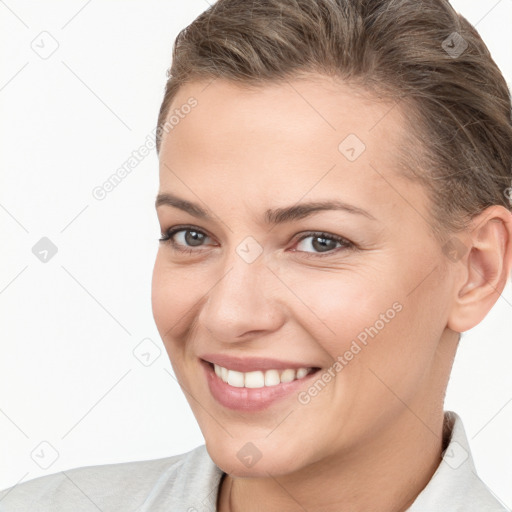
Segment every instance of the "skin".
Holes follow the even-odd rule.
[[[470,229],[456,235],[468,251],[456,261],[449,259],[431,232],[429,200],[422,186],[399,175],[392,151],[406,129],[401,110],[376,98],[365,97],[347,85],[325,77],[314,76],[252,90],[217,78],[212,83],[195,81],[180,88],[170,111],[195,96],[199,104],[164,136],[160,152],[160,192],[168,192],[200,205],[213,215],[213,220],[199,219],[175,207],[163,205],[156,209],[162,233],[174,225],[189,224],[207,235],[200,246],[189,245],[183,231],[173,237],[178,247],[193,249],[193,254],[180,253],[169,243],[160,243],[153,272],[152,301],[154,318],[175,373],[201,429],[211,458],[225,473],[218,496],[218,511],[231,511],[277,511],[405,511],[428,482],[441,461],[444,396],[460,334],[480,323],[504,289],[512,264],[512,215],[505,207],[491,206],[474,219]],[[233,411],[220,405],[211,395],[197,355],[209,352],[288,359],[327,369],[350,348],[352,341],[397,302],[403,307],[308,404],[300,404],[295,393],[260,412]],[[307,201],[337,199],[368,211],[376,220],[343,211],[322,211],[302,219],[269,227],[264,221],[265,210]],[[322,231],[348,239],[357,247],[350,250],[332,242],[325,254],[314,235],[298,241],[306,231]],[[356,134],[367,148],[355,161],[349,161],[337,147],[348,134]],[[260,244],[264,252],[249,264],[235,250],[248,235]],[[261,452],[260,460],[247,468],[236,454],[249,441]]]

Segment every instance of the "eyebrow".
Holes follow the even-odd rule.
[[[286,207],[266,210],[265,215],[265,222],[269,224],[277,224],[299,220],[309,216],[319,211],[332,210],[341,210],[353,214],[362,215],[372,220],[376,220],[375,217],[365,210],[338,200],[327,200],[323,201],[313,201]],[[213,217],[203,208],[197,204],[168,193],[161,193],[156,196],[155,209],[163,205],[174,207],[184,211],[195,217],[208,220],[213,220]]]

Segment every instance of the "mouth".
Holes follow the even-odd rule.
[[[226,368],[202,359],[200,361],[203,367],[211,394],[222,406],[232,409],[246,411],[261,411],[280,399],[289,398],[308,385],[321,368],[314,367],[286,368],[248,371],[242,372]]]
[[[223,382],[235,387],[243,387],[252,389],[266,387],[272,387],[280,384],[302,379],[306,376],[319,370],[321,368],[313,367],[287,368],[283,369],[254,370],[245,372],[229,369],[208,361],[205,361],[215,373]]]

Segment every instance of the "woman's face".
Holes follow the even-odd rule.
[[[350,456],[376,440],[385,438],[408,422],[427,428],[431,411],[440,405],[449,369],[443,339],[455,333],[446,328],[453,285],[453,266],[431,234],[429,204],[423,187],[399,176],[394,151],[404,128],[398,106],[363,99],[348,87],[322,79],[297,81],[250,90],[219,79],[212,82],[192,82],[181,88],[170,110],[172,128],[164,138],[160,153],[160,194],[169,194],[197,207],[188,211],[163,200],[156,210],[162,233],[181,226],[168,242],[160,242],[152,282],[153,315],[176,375],[202,431],[210,456],[225,471],[239,476],[285,474],[334,456]],[[203,360],[225,355],[241,359],[261,357],[284,361],[283,366],[321,369],[291,383],[250,389],[240,387],[239,374],[231,373],[230,384],[224,384]],[[282,369],[280,365],[249,362],[245,368],[230,360],[222,365],[230,369]],[[303,210],[296,208],[314,202],[340,202],[347,207]],[[263,374],[252,374],[248,381],[260,385]],[[220,396],[211,393],[209,380]]]

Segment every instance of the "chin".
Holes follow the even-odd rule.
[[[226,443],[206,443],[207,451],[214,462],[225,472],[235,477],[246,478],[266,477],[270,475],[277,476],[288,474],[301,468],[303,453],[299,446],[283,450],[279,443],[273,444],[269,439],[253,442],[232,440]]]

